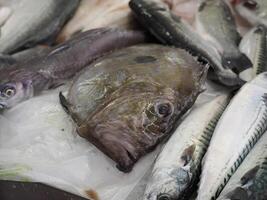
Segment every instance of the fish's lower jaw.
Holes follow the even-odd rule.
[[[244,54],[240,52],[236,52],[235,54],[231,54],[225,53],[222,55],[222,64],[225,68],[229,68],[239,73],[251,67],[252,67],[252,63],[248,57]]]

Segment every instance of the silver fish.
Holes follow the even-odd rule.
[[[0,108],[9,108],[23,101],[28,99],[44,90],[50,89],[62,84],[67,80],[73,77],[76,73],[99,57],[114,50],[140,43],[144,42],[146,37],[143,32],[137,31],[128,31],[111,28],[102,28],[98,29],[94,29],[77,35],[70,40],[51,49],[49,53],[39,57],[35,57],[31,60],[7,67],[0,71]]]
[[[52,42],[56,35],[67,20],[75,10],[79,4],[79,0],[37,0],[22,0],[14,6],[11,16],[9,17],[1,28],[0,45],[0,52],[5,54],[14,52],[23,47],[27,46],[31,46],[41,42]]]
[[[221,57],[215,48],[203,41],[203,39],[185,22],[180,18],[172,14],[170,10],[167,5],[159,1],[153,0],[131,0],[129,4],[131,8],[135,14],[138,20],[158,39],[165,44],[173,45],[177,47],[182,48],[188,51],[194,55],[198,56],[207,61],[212,66],[217,77],[217,79],[219,82],[228,86],[234,86],[242,84],[239,78],[231,69],[223,68],[221,61]]]
[[[240,0],[235,4],[235,8],[239,15],[240,15],[249,22],[253,25],[259,25],[261,24],[267,27],[267,1],[265,0]]]
[[[235,173],[231,178],[223,190],[221,194],[217,200],[233,200],[231,199],[240,200],[267,200],[267,131],[264,134],[251,151]]]
[[[247,70],[246,74],[241,72],[240,77],[247,81],[250,80],[259,74],[263,72],[267,71],[267,28],[261,25],[258,26],[254,28],[244,36],[241,42],[239,47],[241,51],[247,55],[252,61],[253,62],[253,66],[252,68]]]
[[[224,94],[205,104],[193,108],[188,115],[182,122],[166,144],[157,159],[150,178],[146,187],[144,198],[144,200],[153,200],[164,199],[168,200],[177,199],[183,199],[189,197],[196,186],[200,173],[200,168],[202,159],[207,149],[215,127],[220,117],[230,100],[232,95]]]
[[[231,69],[235,69],[240,72],[252,66],[251,62],[247,56],[239,51],[238,46],[241,40],[241,37],[237,31],[237,29],[234,18],[228,5],[222,0],[200,0],[198,10],[196,17],[196,24],[197,30],[202,34],[200,35],[218,49],[222,57],[222,65]]]
[[[203,91],[203,87],[206,79],[207,67],[199,65],[192,56],[183,50],[171,47],[167,47],[162,45],[147,45],[149,44],[130,47],[117,51],[102,58],[95,62],[83,71],[75,80],[69,90],[67,99],[61,94],[60,99],[63,106],[77,124],[77,131],[80,136],[87,139],[113,160],[117,163],[117,168],[124,172],[131,171],[135,163],[143,156],[154,149],[161,141],[172,133],[172,129],[176,126],[178,120],[193,104],[199,94]]]
[[[267,127],[267,73],[262,73],[250,82],[244,85],[229,104],[219,121],[213,135],[207,152],[203,161],[202,171],[197,200],[211,200],[216,199],[230,178],[265,131]]]

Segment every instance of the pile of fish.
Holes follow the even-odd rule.
[[[267,200],[266,158],[267,104],[267,0],[125,0],[121,1],[99,0],[0,0],[0,125],[11,109],[15,109],[34,98],[46,94],[63,85],[62,90],[57,92],[57,104],[66,116],[72,122],[75,134],[86,140],[107,156],[102,158],[109,160],[126,176],[130,176],[137,163],[158,147],[162,146],[151,170],[137,189],[132,191],[127,200],[181,200],[185,199],[208,200]],[[215,82],[223,89],[213,97],[201,102],[202,93]],[[88,198],[98,200],[97,196],[89,195]],[[3,137],[8,139],[8,133],[0,133]]]

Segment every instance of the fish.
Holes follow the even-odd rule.
[[[266,130],[267,126],[267,73],[262,73],[254,79],[243,86],[233,98],[222,115],[214,131],[210,144],[203,160],[202,169],[197,200],[212,200],[218,197],[223,188],[248,154]]]
[[[101,28],[90,30],[77,35],[70,40],[51,49],[49,53],[39,57],[35,57],[31,60],[10,66],[0,71],[0,110],[13,107],[19,103],[28,99],[35,95],[37,95],[44,90],[54,88],[64,83],[71,78],[84,67],[92,62],[99,57],[112,51],[118,49],[132,45],[145,42],[146,38],[145,32],[137,31],[130,31],[112,28]]]
[[[9,7],[13,8],[11,15],[5,22],[1,27],[0,44],[0,52],[4,54],[10,54],[15,52],[22,48],[34,46],[35,44],[44,43],[53,43],[57,34],[65,23],[71,16],[79,4],[79,0],[56,0],[58,1],[50,0],[43,1],[41,0],[22,0],[15,5]]]
[[[230,101],[232,95],[227,93],[217,97],[209,102],[199,106],[194,105],[191,111],[181,123],[165,145],[157,159],[153,169],[145,191],[144,200],[157,200],[165,197],[165,199],[187,199],[195,188],[199,178],[202,159],[207,149],[214,130],[218,121],[224,110]]]
[[[107,27],[111,27],[128,29],[132,30],[133,29],[137,29],[138,26],[133,17],[128,5],[129,0],[82,0],[79,6],[72,19],[68,21],[68,22],[64,27],[60,33],[57,38],[57,42],[60,43],[65,41],[69,39],[77,33],[96,28]]]
[[[267,133],[265,132],[261,138],[250,152],[246,158],[235,173],[231,178],[219,196],[218,200],[229,200],[233,199],[246,200],[263,200],[267,199]]]
[[[241,40],[241,37],[237,30],[235,20],[227,3],[223,0],[200,0],[196,17],[196,27],[198,31],[205,40],[211,43],[216,47],[222,56],[222,65],[227,68],[234,69],[240,72],[251,67],[252,64],[249,58],[244,54],[240,52],[238,46]]]
[[[264,0],[241,0],[239,1],[234,3],[236,12],[245,19],[253,26],[262,24],[263,25],[266,27],[267,27],[267,2]]]
[[[241,42],[239,47],[241,51],[245,54],[251,59],[253,63],[253,67],[251,68],[244,74],[241,73],[240,77],[244,76],[243,77],[244,80],[248,81],[252,79],[261,73],[267,71],[267,28],[261,25],[258,25],[246,34],[243,38]]]
[[[223,67],[221,61],[221,57],[215,48],[203,41],[203,40],[189,25],[176,15],[173,15],[167,5],[159,1],[153,0],[131,0],[129,3],[130,8],[131,8],[139,22],[155,36],[162,43],[178,47],[184,49],[188,51],[193,55],[199,57],[203,60],[207,61],[211,66],[213,70],[216,75],[219,82],[227,86],[238,86],[243,84],[237,75],[231,69]]]
[[[60,96],[60,101],[63,107],[77,125],[77,132],[81,137],[85,138],[99,149],[116,163],[116,167],[121,171],[126,173],[131,171],[135,163],[143,156],[150,152],[165,138],[170,135],[178,120],[194,103],[198,95],[203,91],[208,67],[199,64],[193,57],[183,50],[162,45],[152,44],[142,44],[116,51],[103,57],[90,65],[82,71],[80,75],[76,77],[71,86],[66,97],[61,93]]]

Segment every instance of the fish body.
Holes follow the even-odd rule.
[[[267,28],[261,25],[258,26],[254,28],[244,36],[240,44],[240,50],[248,56],[253,63],[253,65],[252,69],[249,69],[249,73],[245,78],[246,80],[250,80],[259,74],[263,72],[267,71]]]
[[[211,140],[210,145],[203,161],[202,171],[197,200],[212,200],[218,197],[223,188],[247,155],[266,130],[267,126],[267,73],[262,73],[250,82],[244,85],[231,101],[219,121],[217,125]]]
[[[200,168],[202,159],[207,149],[215,127],[220,117],[230,100],[231,95],[225,94],[217,97],[212,101],[196,107],[193,107],[189,114],[182,122],[166,144],[165,145],[162,151],[159,155],[154,166],[152,173],[147,185],[144,200],[157,200],[164,196],[169,199],[183,199],[188,197],[195,188],[200,174]]]
[[[0,52],[5,54],[12,53],[24,47],[29,47],[41,42],[52,42],[56,35],[67,20],[75,10],[79,4],[79,0],[56,0],[58,1],[50,0],[22,0],[12,7],[13,9],[11,15],[5,22],[1,28],[0,45]]]
[[[196,20],[196,26],[202,37],[213,44],[219,51],[222,56],[222,65],[229,68],[233,69],[237,69],[238,71],[242,71],[252,66],[251,62],[246,55],[241,53],[238,48],[238,46],[241,40],[241,37],[238,32],[236,27],[235,20],[232,14],[230,9],[224,0],[200,0]]]
[[[65,41],[77,33],[96,28],[107,27],[113,27],[129,29],[133,29],[135,26],[134,20],[129,9],[128,4],[129,0],[82,0],[76,12],[73,17],[64,27],[60,33],[57,39],[58,42],[62,42]]]
[[[154,149],[160,141],[171,133],[178,120],[193,104],[199,93],[203,91],[203,87],[206,77],[207,67],[200,66],[194,59],[194,58],[183,50],[159,45],[138,45],[114,52],[106,56],[89,66],[78,76],[69,90],[67,99],[61,94],[60,99],[63,106],[77,124],[77,131],[79,135],[87,139],[109,157],[117,163],[117,168],[124,172],[129,172],[137,161],[143,156]]]
[[[143,32],[137,31],[128,31],[111,28],[102,28],[98,29],[93,29],[75,36],[70,40],[51,49],[49,53],[39,57],[35,57],[31,60],[7,67],[0,71],[0,108],[9,108],[39,93],[44,90],[53,88],[63,83],[68,79],[72,77],[84,67],[88,64],[92,62],[97,58],[113,50],[144,42],[145,40],[145,36]]]
[[[236,3],[235,4],[235,8],[239,15],[240,15],[245,19],[251,24],[253,25],[253,26],[262,24],[263,25],[266,27],[267,27],[267,2],[264,0],[251,0],[253,1],[247,0],[242,0]]]
[[[219,82],[228,86],[233,86],[240,85],[240,80],[236,74],[230,69],[226,68],[222,66],[221,57],[215,48],[203,41],[203,39],[191,28],[189,24],[185,23],[182,19],[172,14],[170,10],[167,5],[161,2],[153,0],[131,0],[129,5],[135,14],[137,18],[141,23],[146,28],[158,39],[163,43],[175,46],[186,50],[195,55],[200,57],[206,61],[212,66],[215,73]]]
[[[239,199],[240,200],[263,200],[267,199],[267,136],[266,131],[264,134],[251,151],[235,173],[231,178],[223,190],[221,194],[218,199],[219,200]]]

